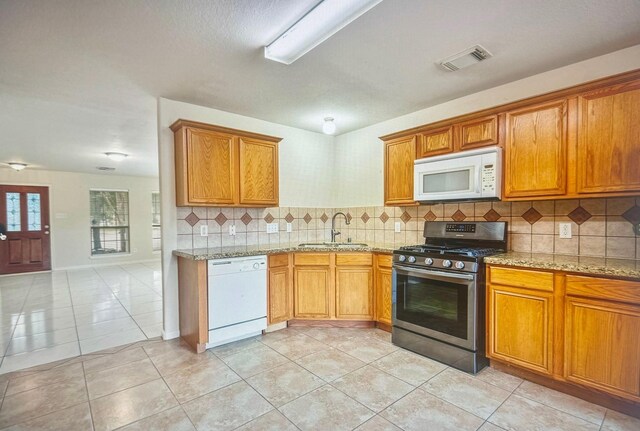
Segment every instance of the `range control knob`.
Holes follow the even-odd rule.
[[[408,258],[408,262],[410,263],[414,263],[416,262],[416,258],[413,256],[409,256]]]
[[[455,264],[455,268],[459,269],[463,269],[465,266],[464,262],[460,261],[457,261]]]
[[[432,265],[434,261],[433,260],[432,258],[426,258],[424,262],[425,262],[426,265]]]
[[[447,259],[448,260],[443,260],[442,264],[444,268],[445,267],[448,268],[452,266],[452,262],[451,261]]]
[[[400,262],[404,262],[406,260],[406,256],[402,255],[400,255],[399,254],[398,259]]]

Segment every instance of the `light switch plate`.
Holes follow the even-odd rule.
[[[278,223],[267,223],[266,228],[266,232],[269,233],[277,233],[278,231]]]
[[[396,233],[402,232],[401,231],[401,223],[399,222],[395,222],[394,228]]]
[[[572,238],[572,227],[571,223],[559,223],[559,237],[562,238],[568,239]]]
[[[201,225],[200,228],[200,235],[201,237],[205,237],[208,236],[208,225]]]
[[[286,231],[288,232],[292,232],[292,223],[287,223],[286,226]]]

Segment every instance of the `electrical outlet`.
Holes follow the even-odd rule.
[[[231,236],[235,236],[236,234],[236,228],[235,224],[233,224],[229,226],[229,235]]]
[[[266,232],[269,233],[277,233],[278,231],[278,223],[267,223],[266,228]]]
[[[401,223],[399,222],[395,222],[394,229],[396,233],[402,232],[401,231]]]
[[[572,238],[572,227],[571,223],[559,223],[559,237],[568,239]]]
[[[292,223],[287,223],[286,226],[286,232],[292,232]]]
[[[208,236],[208,225],[201,225],[200,228],[200,235],[201,237],[205,237]]]

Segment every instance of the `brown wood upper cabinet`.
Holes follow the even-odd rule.
[[[567,100],[561,100],[506,112],[505,161],[505,174],[504,194],[506,198],[541,196],[552,196],[565,195],[567,188]]]
[[[402,137],[384,142],[384,197],[385,205],[412,205],[415,203],[413,198],[414,194],[413,168],[416,157],[416,135]]]
[[[614,86],[582,94],[578,98],[577,188],[578,193],[629,192],[640,190],[640,119],[640,81],[635,81],[630,83]]]
[[[258,207],[277,206],[279,194],[278,181],[278,142],[282,139],[269,136],[184,120],[178,120],[170,127],[174,133],[176,176],[176,206],[247,206]]]
[[[454,124],[454,132],[456,145],[456,149],[461,150],[466,150],[484,146],[494,145],[498,144],[498,115],[491,115],[460,123]]]
[[[454,152],[453,126],[447,126],[449,127],[440,128],[420,133],[417,135],[418,143],[417,158],[421,158]]]

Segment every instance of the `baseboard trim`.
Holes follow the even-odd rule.
[[[374,321],[346,320],[313,320],[295,319],[289,321],[288,324],[289,327],[305,327],[303,326],[312,327],[325,327],[348,328],[372,328],[376,326]]]
[[[53,268],[54,271],[73,270],[90,268],[95,267],[100,267],[113,266],[134,264],[145,263],[156,263],[161,261],[159,258],[157,259],[148,259],[132,261],[115,262],[105,263],[97,263],[82,265],[62,267],[58,268],[59,267]]]

